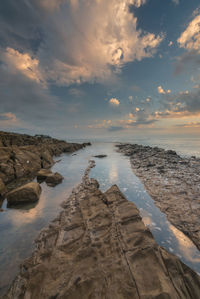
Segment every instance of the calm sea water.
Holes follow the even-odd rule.
[[[62,160],[53,166],[53,171],[57,171],[65,177],[63,183],[53,188],[49,187],[44,183],[41,184],[42,188],[42,193],[39,202],[35,205],[29,205],[12,209],[7,209],[5,200],[3,206],[4,212],[0,213],[0,294],[4,292],[18,271],[20,263],[27,257],[30,256],[34,246],[34,241],[40,230],[56,217],[61,209],[60,205],[69,195],[73,187],[80,182],[89,159],[94,159],[96,163],[96,167],[91,172],[91,176],[97,179],[100,183],[100,188],[104,191],[114,184],[117,184],[126,196],[128,200],[134,202],[139,209],[145,223],[151,230],[157,242],[171,252],[178,256],[188,265],[193,268],[196,272],[200,273],[200,253],[189,239],[181,232],[168,222],[164,214],[155,206],[153,201],[138,178],[133,173],[130,166],[129,158],[117,153],[113,143],[96,143],[91,146],[79,151],[74,154],[64,154],[56,160]],[[183,155],[186,149],[181,147],[181,142],[175,147],[169,146],[166,148],[173,148]],[[194,154],[200,156],[197,146],[198,142],[196,141],[196,146],[185,145],[192,148],[190,154]],[[108,158],[100,159],[92,157],[97,154],[106,154]],[[147,140],[140,141],[133,140],[133,143],[147,144]],[[152,145],[158,145],[163,147],[160,142]]]
[[[200,157],[200,135],[188,135],[182,136],[178,135],[166,136],[160,135],[156,136],[148,135],[142,137],[140,136],[134,136],[134,135],[131,137],[126,137],[128,136],[118,138],[112,137],[108,139],[106,139],[100,138],[88,140],[90,139],[81,139],[81,142],[87,141],[96,142],[118,142],[136,144],[153,146],[157,146],[166,149],[170,149],[174,150],[179,154],[183,156],[190,156],[194,155],[198,157]],[[80,139],[71,139],[71,141],[79,141],[80,143]]]

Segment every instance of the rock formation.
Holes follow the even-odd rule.
[[[38,135],[34,137],[32,136],[13,133],[0,132],[0,179],[6,186],[8,190],[13,188],[12,183],[13,182],[19,179],[33,177],[41,169],[47,169],[52,166],[54,162],[52,157],[59,155],[64,152],[73,152],[91,144],[89,143],[79,144],[75,143],[70,143],[45,136]]]
[[[150,231],[143,223],[136,206],[125,198],[116,185],[111,187],[107,192],[103,193],[98,189],[98,181],[89,178],[89,169],[95,165],[92,161],[89,167],[86,171],[82,183],[72,191],[71,195],[63,205],[63,209],[60,214],[46,229],[42,230],[36,242],[36,248],[32,256],[21,265],[20,273],[15,280],[5,298],[19,299],[48,299],[62,299],[101,299],[105,298],[114,299],[132,299],[137,298],[148,299],[155,298],[166,299],[187,298],[198,299],[200,292],[200,277],[176,257],[157,245]]]
[[[41,193],[41,189],[40,184],[35,182],[31,182],[24,185],[15,189],[8,193],[7,192],[7,197],[8,205],[10,206],[16,204],[26,203],[30,203],[38,201]]]
[[[200,159],[195,157],[187,158],[180,157],[175,151],[162,149],[157,147],[143,146],[135,144],[121,144],[116,146],[119,151],[130,157],[131,166],[134,172],[144,184],[148,192],[154,200],[157,206],[164,212],[171,223],[188,236],[200,250],[200,168]]]
[[[49,174],[50,175],[52,173],[50,169],[41,169],[37,174],[37,181],[40,183],[46,180]]]
[[[38,182],[42,182],[44,181],[46,182],[48,186],[52,186],[53,187],[57,185],[58,184],[62,183],[63,179],[64,179],[62,175],[57,172],[54,173],[52,172],[48,169],[41,169],[37,174],[37,180]]]
[[[56,186],[56,185],[61,183],[63,179],[62,175],[57,172],[53,173],[52,173],[47,176],[46,181],[47,185],[52,186]]]

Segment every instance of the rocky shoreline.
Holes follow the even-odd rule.
[[[135,144],[119,144],[117,147],[118,151],[130,157],[130,160],[133,171],[140,179],[160,210],[166,214],[169,221],[191,239],[200,251],[200,159],[195,157],[184,158],[179,156],[175,151],[162,149],[157,147],[144,146]]]
[[[89,171],[94,165],[94,161],[90,161],[90,164],[86,171],[81,184],[72,190],[72,194],[63,204],[63,209],[56,219],[46,228],[42,230],[36,241],[36,248],[31,257],[25,260],[18,275],[7,293],[3,298],[11,299],[27,298],[31,299],[36,298],[57,298],[83,299],[94,298],[98,299],[107,298],[111,299],[158,298],[198,298],[200,291],[200,277],[175,256],[168,252],[157,244],[148,228],[144,225],[135,205],[127,200],[116,185],[112,186],[107,192],[103,193],[99,190],[99,185],[97,181],[89,178]]]
[[[16,133],[0,132],[0,196],[3,200],[4,195],[9,191],[26,183],[31,181],[35,177],[37,173],[40,169],[49,169],[54,163],[53,157],[58,156],[62,153],[70,153],[78,150],[90,144],[91,143],[85,143],[81,144],[75,143],[70,143],[47,136],[41,135],[32,136],[19,134]]]

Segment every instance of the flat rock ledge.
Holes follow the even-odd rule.
[[[162,212],[164,212],[171,223],[188,236],[200,251],[200,159],[193,156],[190,158],[184,158],[177,155],[175,151],[162,149],[157,147],[144,146],[135,144],[122,144],[117,145],[118,151],[130,157],[131,166],[134,172],[140,179],[145,186],[146,189]]]
[[[60,214],[46,229],[42,230],[36,242],[36,248],[31,258],[25,260],[21,267],[20,273],[12,284],[8,293],[4,298],[20,299],[24,298],[29,299],[61,298],[78,299],[132,299],[137,298],[148,299],[155,298],[160,299],[199,298],[200,290],[200,277],[176,257],[157,245],[150,231],[143,223],[136,206],[125,198],[116,185],[112,186],[107,192],[103,193],[98,189],[99,185],[97,181],[89,178],[89,169],[94,166],[94,162],[90,162],[90,166],[86,171],[82,183],[72,191],[71,195],[63,205],[63,209]]]

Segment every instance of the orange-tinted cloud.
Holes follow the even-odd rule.
[[[38,83],[42,83],[43,81],[43,77],[40,71],[39,66],[39,60],[30,56],[30,54],[26,53],[21,53],[13,48],[7,47],[5,51],[6,52],[1,52],[1,56],[3,57],[4,63],[6,63],[8,68],[14,73],[17,71],[21,72],[22,74],[31,80],[35,81]]]

